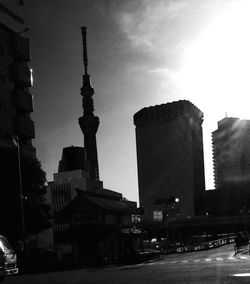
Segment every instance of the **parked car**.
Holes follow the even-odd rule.
[[[18,273],[17,260],[17,256],[14,250],[7,239],[4,236],[0,235],[0,267],[1,265],[0,272],[1,270],[0,277],[0,281],[1,279],[1,272],[4,276],[7,275],[11,275],[16,274]]]

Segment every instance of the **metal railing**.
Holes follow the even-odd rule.
[[[204,250],[215,248],[224,245],[231,243],[233,243],[235,239],[235,236],[232,236],[223,238],[215,240],[214,240],[198,243],[191,244],[185,245],[180,246],[176,248],[176,252],[188,252]]]

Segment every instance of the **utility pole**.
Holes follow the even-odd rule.
[[[23,195],[22,176],[21,162],[20,147],[19,138],[17,135],[13,137],[13,141],[14,143],[17,148],[18,167],[19,185],[20,204],[21,223],[21,251],[23,254],[24,249],[25,237],[25,227],[24,212]]]

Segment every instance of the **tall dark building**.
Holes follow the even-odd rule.
[[[30,59],[30,40],[25,36],[28,29],[25,24],[23,12],[24,6],[23,1],[15,0],[2,0],[0,3],[0,138],[1,160],[0,166],[1,188],[0,214],[5,217],[1,218],[0,223],[1,233],[8,237],[12,244],[17,248],[18,241],[24,240],[25,236],[33,225],[29,226],[27,219],[24,213],[27,207],[23,195],[27,196],[31,189],[29,181],[34,179],[34,174],[29,172],[29,161],[31,164],[31,155],[35,160],[36,151],[31,142],[35,137],[34,123],[31,117],[33,110],[33,97],[29,90],[32,85],[32,71],[29,66]],[[31,187],[36,189],[37,183]],[[25,178],[29,175],[33,175],[29,178]],[[6,216],[4,214],[8,212]]]
[[[144,219],[150,221],[154,220],[157,221],[162,209],[160,205],[155,204],[157,200],[166,200],[173,196],[179,198],[179,207],[182,218],[186,218],[194,216],[197,212],[196,204],[198,208],[202,193],[205,189],[204,164],[202,126],[203,118],[203,113],[194,105],[188,101],[182,100],[180,101],[144,108],[134,115],[134,123],[136,127],[137,160],[138,170],[139,194],[140,206],[144,208]]]
[[[216,189],[235,188],[241,189],[245,188],[249,188],[250,184],[250,120],[241,120],[238,118],[226,117],[218,122],[218,129],[212,133],[213,147],[214,173],[215,187]]]
[[[1,1],[0,8],[0,145],[5,146],[11,146],[13,136],[18,136],[21,150],[30,152],[35,155],[35,149],[32,145],[32,140],[35,136],[34,123],[30,115],[33,111],[33,98],[29,91],[29,87],[32,85],[31,76],[32,74],[28,64],[30,60],[30,52],[29,39],[24,36],[27,29],[24,24],[24,20],[22,15],[23,1],[7,0],[9,1]]]
[[[94,115],[94,109],[93,98],[94,90],[91,85],[90,81],[90,77],[87,70],[88,62],[87,56],[86,33],[86,27],[82,27],[83,49],[84,70],[83,81],[83,85],[81,89],[82,100],[83,110],[83,116],[79,118],[79,124],[84,135],[84,144],[86,151],[87,166],[89,167],[90,177],[94,179],[99,180],[99,173],[97,152],[96,135],[99,125],[99,118]]]

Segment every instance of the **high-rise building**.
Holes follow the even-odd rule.
[[[12,140],[13,136],[18,136],[21,150],[29,151],[31,153],[35,155],[35,149],[32,145],[32,140],[35,136],[34,129],[34,123],[29,115],[33,112],[33,98],[29,91],[29,88],[32,84],[31,76],[32,74],[28,64],[30,60],[30,54],[29,39],[23,36],[27,30],[22,16],[23,2],[24,1],[6,0],[0,2],[0,145],[5,146],[13,145]]]
[[[215,189],[235,188],[245,188],[250,186],[250,120],[241,120],[238,118],[226,117],[218,122],[218,129],[212,133],[213,147],[214,173]]]
[[[202,193],[205,189],[204,165],[202,125],[203,119],[203,113],[194,105],[190,102],[185,100],[148,107],[142,109],[134,115],[134,123],[136,127],[137,160],[138,170],[139,196],[140,205],[144,210],[144,221],[160,221],[162,212],[162,207],[158,204],[160,200],[167,201],[173,196],[179,200],[178,209],[182,217],[185,218],[194,216],[197,212],[196,204],[198,208]]]

